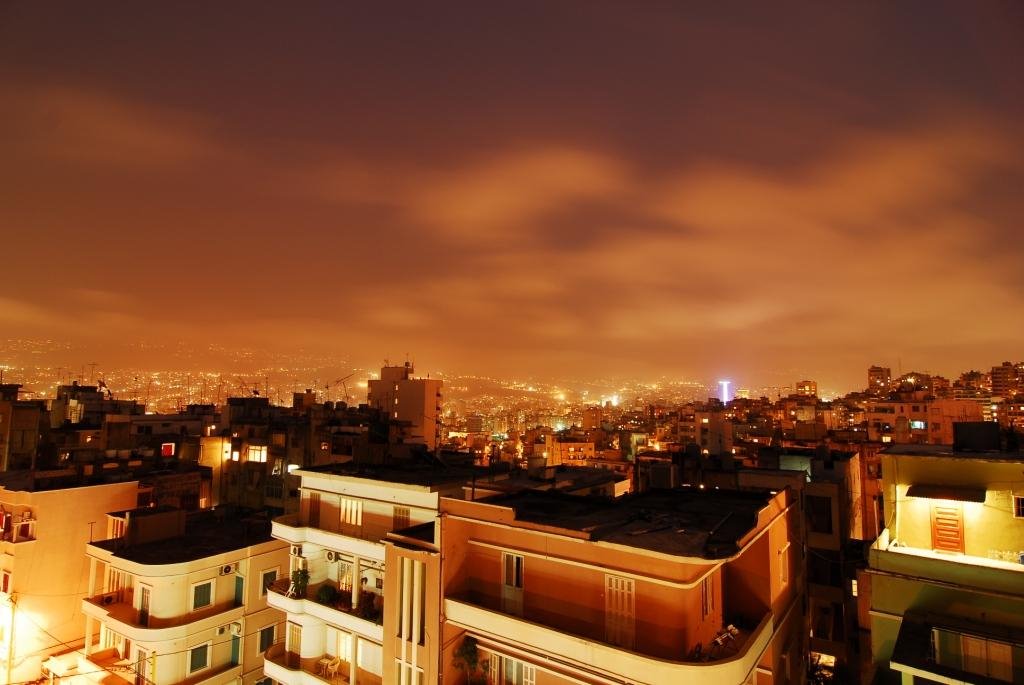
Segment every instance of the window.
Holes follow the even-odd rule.
[[[393,530],[400,530],[410,526],[410,507],[394,506],[393,511]]]
[[[192,585],[192,612],[208,606],[212,605],[213,593],[213,580],[211,580]]]
[[[524,559],[522,555],[507,553],[503,553],[503,577],[502,581],[505,586],[522,589],[523,585],[523,563]]]
[[[210,666],[210,655],[211,643],[207,643],[200,645],[189,650],[189,674],[206,669]]]
[[[426,587],[425,576],[425,563],[408,557],[402,557],[398,566],[398,594],[399,604],[398,637],[407,642],[414,642],[420,645],[424,644],[425,608]]]
[[[519,616],[523,616],[524,610],[523,571],[524,557],[518,554],[502,552],[502,561],[501,610],[506,613]]]
[[[506,656],[496,654],[491,657],[490,680],[493,685],[536,685],[536,670],[534,666]]]
[[[340,521],[343,525],[358,526],[362,526],[362,501],[360,500],[342,497],[339,501]]]
[[[264,446],[249,445],[247,451],[247,461],[265,463],[267,460],[268,447]]]
[[[962,658],[962,670],[971,673],[1002,681],[1013,682],[1012,648],[1010,644],[985,638],[960,634],[960,643]],[[942,659],[940,654],[940,662],[945,663],[953,660],[949,658]]]
[[[264,652],[275,642],[275,626],[272,625],[260,630],[259,635],[259,651]]]
[[[161,457],[173,457],[175,454],[175,449],[176,445],[172,442],[166,442],[161,444]]]
[[[269,588],[277,579],[278,569],[275,568],[262,571],[261,576],[261,595],[266,595]]]
[[[1024,496],[1013,496],[1014,510],[1014,516],[1018,518],[1024,518]]]
[[[5,593],[10,593],[12,588],[12,576],[11,571],[4,571],[0,572],[0,592]]]

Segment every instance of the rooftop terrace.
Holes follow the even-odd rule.
[[[517,522],[575,532],[585,539],[609,542],[627,546],[678,555],[714,559],[727,557],[739,551],[738,541],[756,526],[758,514],[774,497],[768,492],[678,489],[650,491],[613,500],[566,495],[561,493],[528,491],[488,498],[482,504],[512,508]]]

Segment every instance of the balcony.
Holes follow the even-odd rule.
[[[774,630],[772,615],[767,612],[753,631],[742,631],[733,643],[728,654],[711,661],[675,661],[657,658],[585,637],[579,636],[480,606],[463,599],[444,599],[444,608],[448,621],[464,628],[483,640],[501,645],[512,635],[518,647],[544,655],[557,655],[552,662],[562,663],[569,670],[578,669],[605,677],[641,682],[662,683],[689,682],[745,682],[771,638]]]
[[[901,546],[898,541],[891,541],[889,529],[884,529],[869,551],[870,570],[917,577],[923,579],[1015,595],[1019,595],[1024,584],[1024,564],[962,554],[941,553],[929,549]]]
[[[291,614],[308,614],[339,628],[365,636],[377,642],[383,642],[383,611],[382,596],[369,592],[363,592],[357,607],[353,609],[350,602],[350,596],[343,592],[335,602],[329,604],[318,601],[319,589],[325,586],[338,586],[332,580],[308,585],[304,598],[290,595],[291,584],[288,579],[279,579],[268,588],[267,600],[269,606]]]
[[[348,675],[349,665],[346,661],[340,664],[336,673],[332,676],[328,670],[331,658],[327,654],[311,658],[300,658],[298,654],[286,650],[284,641],[272,645],[264,654],[264,674],[278,682],[288,685],[344,685],[350,682]]]
[[[209,607],[201,611],[193,612],[170,618],[162,618],[151,615],[146,623],[140,622],[139,610],[134,607],[129,593],[109,592],[83,599],[81,606],[83,614],[106,624],[109,628],[131,640],[149,642],[182,639],[196,632],[217,627],[226,623],[240,620],[244,613],[244,608],[235,606],[233,602]]]
[[[380,541],[389,531],[382,529],[366,527],[361,528],[349,527],[332,530],[320,527],[307,526],[301,514],[294,513],[275,518],[272,523],[272,536],[292,544],[310,543],[325,548],[364,558],[384,562],[384,546]]]
[[[67,678],[74,682],[87,677],[89,682],[100,682],[106,685],[136,685],[139,681],[149,685],[154,685],[150,680],[136,680],[136,663],[130,660],[122,658],[115,648],[100,649],[87,656],[80,651],[75,651],[51,657],[45,662],[44,666],[48,672],[61,679]],[[241,665],[226,663],[204,670],[192,678],[182,681],[182,685],[225,685],[237,680],[241,675]],[[157,669],[161,658],[157,655]],[[168,659],[174,657],[162,657]]]

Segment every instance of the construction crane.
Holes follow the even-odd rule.
[[[356,374],[354,372],[335,380],[331,383],[325,385],[325,401],[330,401],[330,390],[340,384],[343,386],[344,395],[343,400],[347,406],[350,397],[347,389],[347,385],[346,381]]]

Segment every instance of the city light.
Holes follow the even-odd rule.
[[[720,398],[723,403],[728,403],[731,399],[729,392],[729,387],[732,381],[726,380],[719,380],[718,383],[720,387]]]

